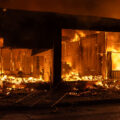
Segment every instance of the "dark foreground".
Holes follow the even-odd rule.
[[[120,104],[118,103],[115,104],[111,103],[107,104],[91,105],[84,106],[86,105],[78,106],[71,106],[73,105],[66,107],[49,108],[43,109],[37,109],[17,110],[19,109],[13,110],[9,110],[9,108],[6,110],[0,110],[0,120],[119,120],[120,118]]]

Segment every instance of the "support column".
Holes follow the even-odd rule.
[[[111,79],[112,77],[112,54],[113,53],[109,52],[107,54],[107,75],[108,79]]]
[[[62,39],[61,33],[61,29],[57,29],[56,32],[55,37],[53,45],[54,44],[53,48],[54,46],[53,55],[53,87],[56,87],[60,82],[61,84],[61,37]]]

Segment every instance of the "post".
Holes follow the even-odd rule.
[[[2,58],[2,50],[4,43],[4,38],[0,37],[0,50],[1,54],[0,52],[1,56],[0,54],[1,66],[1,77],[2,75],[2,74],[3,70],[2,72],[3,66],[3,65],[2,61],[3,63]]]
[[[53,87],[56,87],[60,82],[61,84],[61,36],[62,38],[61,33],[61,29],[57,29],[56,32],[54,41],[53,45],[54,43],[53,49],[54,47],[53,54]]]
[[[108,79],[111,79],[112,77],[112,52],[108,52],[107,55],[107,75]]]

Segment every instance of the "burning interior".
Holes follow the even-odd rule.
[[[118,32],[106,32],[102,31],[82,30],[64,29],[62,30],[61,53],[61,74],[61,78],[63,82],[76,82],[80,83],[82,81],[87,82],[86,86],[84,87],[90,88],[88,87],[92,88],[95,86],[100,86],[106,88],[115,87],[113,88],[119,89],[120,87],[118,83],[119,83],[120,75],[120,46],[119,48],[120,42],[120,33]],[[0,74],[1,82],[0,80],[1,93],[5,93],[8,94],[12,91],[24,90],[25,91],[29,92],[34,90],[37,88],[39,88],[39,84],[43,84],[46,83],[51,84],[49,83],[53,81],[53,49],[43,49],[37,50],[24,48],[12,48],[6,47],[2,44],[4,44],[4,40],[2,37],[0,40],[1,45],[0,52]]]
[[[39,84],[49,83],[52,79],[52,74],[53,60],[52,62],[53,51],[52,49],[46,50],[35,50],[35,53],[34,50],[25,48],[15,48],[3,47],[3,43],[4,41],[2,37],[0,43],[1,43],[0,54],[0,83],[1,93],[8,94],[12,93],[10,92],[12,91],[20,93],[20,90],[25,90],[21,92],[28,92],[33,91],[40,88]]]
[[[0,9],[1,14],[0,17],[1,21],[0,28],[0,81],[0,105],[7,104],[16,105],[16,103],[23,105],[33,106],[39,104],[51,104],[55,103],[56,104],[60,101],[66,96],[72,96],[72,100],[70,99],[66,102],[73,101],[73,96],[79,96],[78,101],[83,100],[82,97],[83,96],[92,98],[92,96],[98,97],[106,95],[106,98],[111,97],[116,94],[120,99],[120,35],[119,28],[120,24],[119,20],[103,18],[93,17],[77,16],[48,13],[31,12],[10,10],[4,11]],[[15,21],[14,16],[17,16]],[[11,99],[6,99],[7,96]],[[10,18],[10,22],[8,21]]]
[[[93,87],[93,85],[101,86],[107,88],[113,87],[117,89],[120,89],[119,78],[120,80],[120,33],[118,32],[108,32],[100,31],[82,30],[63,29],[62,32],[62,76],[61,76],[63,80],[68,82],[73,81],[78,81],[76,82],[84,81],[89,82],[89,85],[85,87]]]

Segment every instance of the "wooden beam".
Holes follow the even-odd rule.
[[[61,29],[57,29],[56,32],[56,36],[55,34],[56,38],[55,40],[54,38],[54,44],[53,48],[54,46],[53,57],[53,87],[56,87],[57,84],[58,86],[59,82],[60,84],[62,80],[61,79],[61,36],[62,38],[61,33]]]

